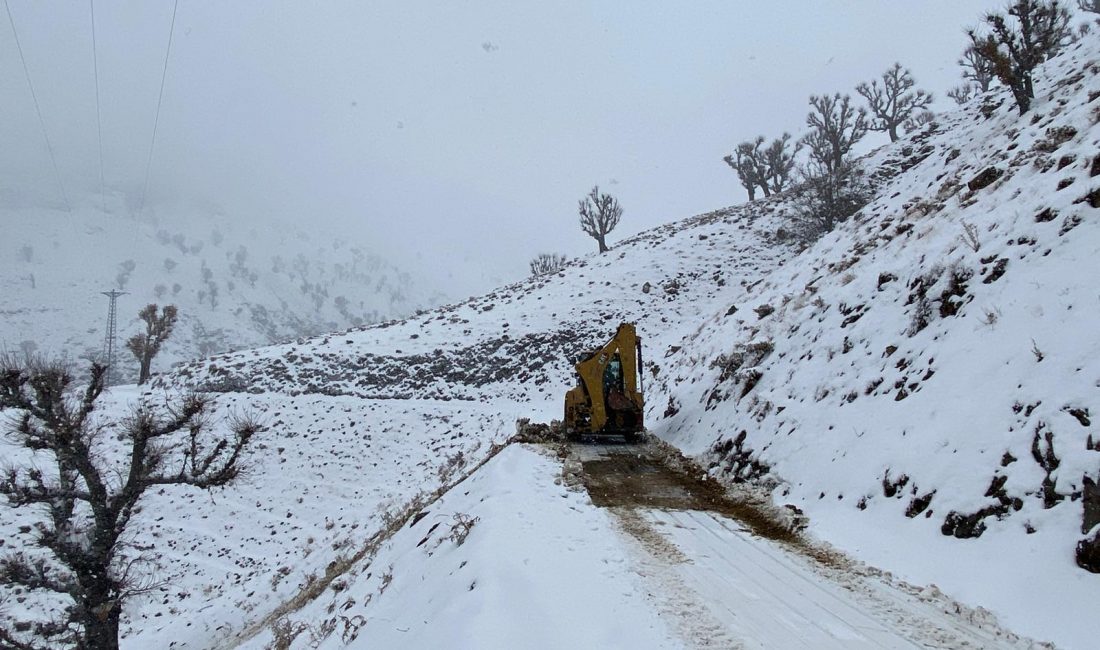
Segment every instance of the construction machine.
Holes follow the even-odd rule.
[[[585,355],[575,363],[578,385],[567,392],[565,399],[564,426],[567,437],[576,440],[586,435],[597,436],[621,436],[631,443],[644,430],[641,370],[642,364],[641,343],[633,323],[622,323],[610,341],[601,348]]]

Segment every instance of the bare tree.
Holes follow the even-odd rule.
[[[954,100],[957,105],[964,105],[975,96],[977,88],[974,84],[964,83],[964,84],[954,87],[947,91],[947,95],[950,99]]]
[[[802,144],[800,143],[791,144],[791,134],[783,133],[781,137],[774,139],[771,143],[763,152],[763,157],[766,181],[771,184],[771,189],[776,192],[781,192],[789,185],[795,166],[795,158]]]
[[[755,200],[757,185],[758,187],[757,165],[754,159],[754,150],[751,142],[742,142],[735,148],[734,153],[723,157],[723,161],[736,173],[740,182],[747,193],[749,202]]]
[[[156,304],[149,304],[139,312],[139,318],[145,323],[145,333],[136,334],[127,341],[127,347],[139,361],[140,369],[138,384],[142,384],[149,379],[152,359],[156,356],[165,340],[170,336],[177,319],[177,308],[173,305],[166,305],[158,316]]]
[[[790,134],[784,133],[781,137],[774,140],[765,148],[765,136],[758,136],[753,140],[740,143],[732,155],[727,155],[723,159],[737,174],[751,201],[755,199],[756,188],[760,188],[765,197],[783,190],[789,183],[795,165],[794,158],[801,145],[797,144],[792,147]]]
[[[1078,7],[1081,11],[1091,13],[1100,14],[1100,0],[1077,0]]]
[[[1069,11],[1056,0],[1014,0],[1008,7],[1005,14],[994,12],[987,14],[985,21],[991,29],[990,34],[980,34],[974,29],[968,31],[975,53],[990,64],[996,77],[1010,89],[1021,114],[1028,112],[1034,95],[1032,72],[1038,65],[1055,54],[1068,42],[1072,40]],[[1009,18],[1015,19],[1010,25]]]
[[[958,63],[963,69],[962,75],[964,79],[976,84],[979,93],[983,93],[988,91],[996,76],[991,62],[979,54],[971,44],[964,52]]]
[[[205,489],[227,485],[238,475],[242,450],[262,428],[248,416],[231,422],[232,439],[214,439],[206,433],[210,400],[198,395],[186,396],[180,403],[158,409],[146,403],[136,408],[120,426],[121,454],[107,452],[100,435],[106,424],[90,418],[105,385],[106,366],[92,363],[89,382],[82,391],[74,391],[71,371],[62,363],[24,363],[10,356],[0,359],[0,408],[15,410],[6,433],[33,456],[32,463],[6,469],[0,479],[0,491],[12,508],[39,507],[43,516],[34,523],[33,549],[11,551],[0,560],[0,586],[10,592],[47,594],[69,601],[57,620],[0,620],[0,646],[26,650],[62,646],[101,650],[117,650],[120,614],[126,599],[159,586],[153,566],[123,537],[141,499],[149,488],[166,485],[187,485]]]
[[[852,146],[866,135],[869,127],[867,114],[864,109],[851,106],[851,96],[838,94],[833,95],[811,96],[810,103],[813,110],[807,117],[807,124],[812,130],[803,140],[809,150],[811,160],[830,173],[839,172],[845,165]]]
[[[529,264],[532,276],[536,276],[559,271],[563,268],[568,261],[566,255],[542,253],[531,260]]]
[[[608,194],[600,193],[598,186],[594,186],[588,195],[578,203],[581,227],[584,232],[596,240],[599,246],[599,252],[603,253],[609,250],[605,238],[618,224],[622,215],[622,209],[616,198]]]
[[[915,82],[909,69],[903,68],[900,63],[896,63],[881,75],[882,86],[878,80],[872,80],[870,84],[860,83],[855,90],[867,101],[873,119],[870,126],[872,130],[887,132],[892,143],[897,141],[899,128],[915,115],[926,109],[933,99],[931,94],[923,90],[913,90]]]

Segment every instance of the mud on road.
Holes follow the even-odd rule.
[[[657,444],[651,442],[636,444],[575,444],[569,453],[581,463],[581,480],[595,506],[611,508],[654,508],[674,510],[694,510],[714,512],[735,520],[756,535],[787,544],[799,545],[799,539],[789,526],[761,508],[731,496],[721,484],[681,458],[670,457],[670,453]]]

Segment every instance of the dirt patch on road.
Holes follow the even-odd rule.
[[[841,555],[809,543],[771,508],[738,497],[702,470],[682,457],[670,460],[661,446],[652,443],[591,446],[582,444],[574,445],[570,455],[580,460],[580,479],[595,505],[620,510],[632,508],[654,508],[674,510],[696,510],[718,513],[736,521],[755,535],[785,544],[827,566],[839,568],[848,564]]]

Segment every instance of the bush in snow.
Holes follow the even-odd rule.
[[[767,181],[763,150],[762,149],[765,140],[764,136],[758,136],[755,140],[742,142],[735,148],[734,153],[726,156],[722,159],[737,175],[742,185],[747,192],[749,201],[755,200],[757,186],[763,190],[765,196],[770,196],[770,187]]]
[[[119,264],[119,271],[116,277],[116,283],[119,290],[124,289],[136,267],[136,263],[133,259],[128,259]]]
[[[812,161],[803,168],[801,182],[792,189],[792,211],[790,215],[793,234],[804,242],[811,242],[829,232],[859,211],[869,200],[872,195],[871,190],[862,171],[849,161],[845,160],[837,167],[832,169],[821,163]]]
[[[781,192],[789,185],[795,166],[795,157],[801,146],[801,143],[791,144],[791,135],[785,132],[781,137],[774,139],[768,146],[764,148],[765,136],[759,136],[752,141],[741,142],[733,153],[722,158],[735,172],[747,192],[750,201],[754,200],[757,186],[763,191],[765,197],[770,196],[772,192]]]
[[[453,516],[453,521],[448,539],[455,543],[456,546],[461,546],[465,541],[471,532],[475,524],[479,521],[479,517],[473,517],[465,513],[455,513]]]
[[[992,63],[977,52],[972,44],[965,51],[957,63],[963,69],[962,76],[969,83],[965,86],[973,89],[973,94],[980,94],[988,91],[996,77]],[[958,98],[948,93],[957,103],[961,103]]]
[[[561,270],[569,260],[565,255],[556,254],[542,253],[532,259],[529,263],[531,274],[535,276],[551,273],[555,273]]]
[[[802,139],[808,149],[812,164],[831,174],[836,175],[845,167],[849,166],[849,158],[852,147],[865,136],[871,125],[865,110],[851,106],[851,98],[847,95],[836,95],[811,96],[810,101],[812,110],[807,117],[807,124],[812,131]]]
[[[173,305],[167,305],[161,309],[161,313],[157,315],[157,304],[149,304],[139,312],[139,317],[145,325],[145,332],[133,335],[127,342],[127,347],[139,362],[140,368],[138,384],[142,384],[149,379],[152,359],[156,356],[165,340],[170,336],[177,320],[177,308]]]
[[[947,91],[946,95],[958,105],[966,104],[969,100],[975,96],[976,92],[976,87],[971,84],[962,84]]]
[[[801,171],[801,182],[793,190],[793,205],[792,222],[796,236],[805,241],[811,241],[830,231],[838,224],[848,219],[867,203],[872,195],[862,172],[850,159],[851,148],[865,136],[871,126],[866,111],[852,106],[850,96],[835,95],[811,96],[810,103],[813,110],[807,117],[807,123],[813,130],[802,139],[809,152],[809,160]]]

